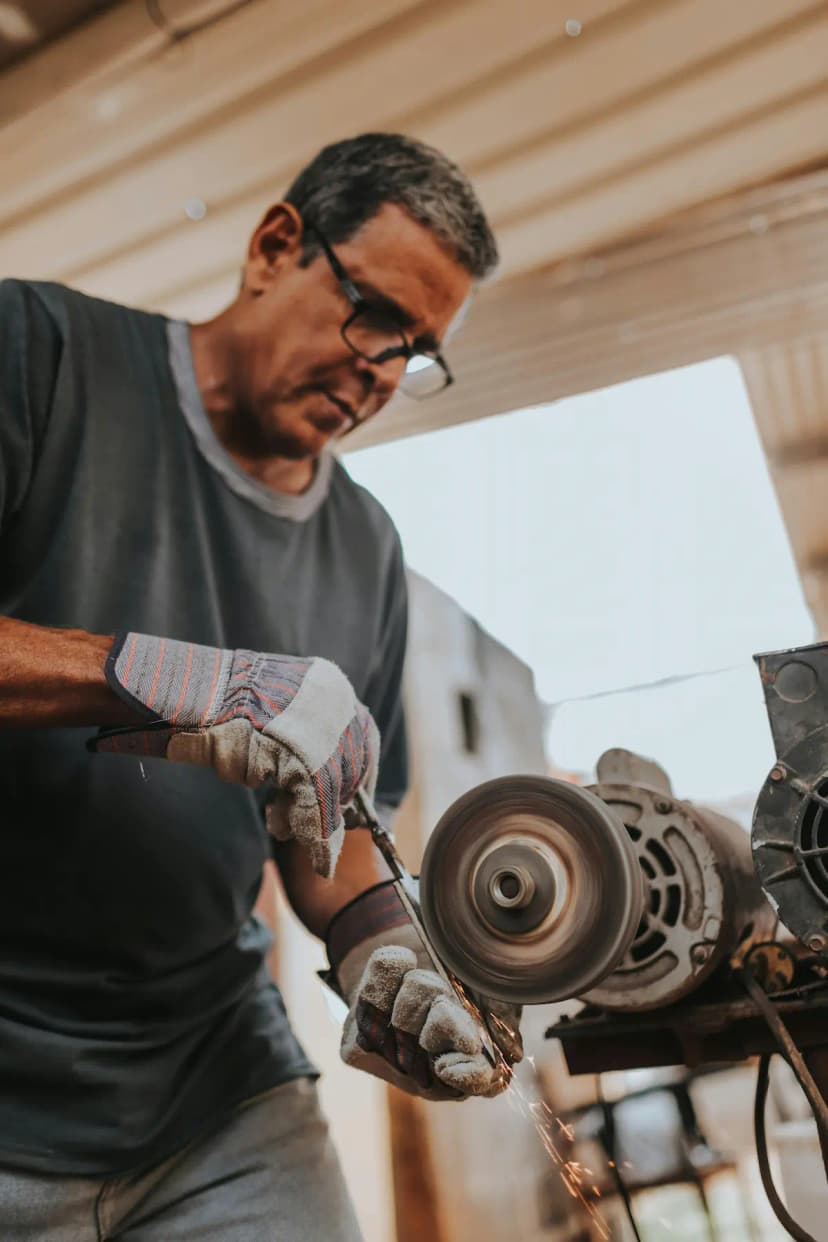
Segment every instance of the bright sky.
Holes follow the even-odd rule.
[[[629,746],[656,759],[667,769],[680,796],[715,800],[757,791],[774,757],[752,653],[814,641],[814,635],[737,363],[723,358],[565,400],[349,454],[345,465],[386,506],[400,530],[408,563],[454,597],[492,633],[532,666],[541,698],[555,705],[547,738],[551,757],[560,766],[591,773],[598,755],[610,745]],[[725,669],[729,671],[653,689],[612,693],[668,678]]]

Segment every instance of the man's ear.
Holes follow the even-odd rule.
[[[243,287],[254,296],[260,296],[287,265],[295,265],[301,256],[303,233],[303,223],[300,215],[291,204],[279,202],[268,210],[250,239],[243,271]]]

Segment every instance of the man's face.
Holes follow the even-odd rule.
[[[302,268],[301,225],[293,209],[281,206],[271,211],[252,239],[234,329],[232,387],[239,407],[246,413],[247,433],[258,440],[258,451],[300,460],[317,456],[328,442],[375,415],[393,395],[405,369],[404,357],[377,364],[353,354],[340,333],[353,308],[323,253]],[[424,227],[395,205],[387,204],[349,240],[333,246],[338,258],[364,298],[384,309],[396,307],[401,314],[407,340],[417,349],[436,350],[470,291],[471,277]]]

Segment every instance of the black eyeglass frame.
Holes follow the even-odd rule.
[[[395,323],[395,328],[401,339],[401,345],[384,350],[373,356],[366,354],[353,345],[347,335],[347,331],[360,315],[366,312],[380,313],[388,318],[390,322],[394,322],[393,310],[378,307],[361,293],[324,235],[314,223],[305,220],[304,227],[316,237],[336,279],[353,309],[343,324],[340,331],[345,343],[353,353],[376,365],[380,365],[397,357],[403,357],[408,361],[415,357],[424,357],[436,363],[442,369],[444,380],[442,387],[426,394],[421,394],[420,399],[438,394],[454,383],[454,377],[442,353],[438,351],[433,352],[417,349],[409,342],[405,331],[401,325]]]

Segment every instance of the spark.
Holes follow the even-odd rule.
[[[585,1169],[578,1161],[566,1160],[556,1145],[552,1132],[552,1122],[556,1123],[564,1137],[570,1142],[574,1136],[573,1129],[553,1114],[551,1109],[545,1101],[529,1099],[517,1078],[513,1076],[509,1084],[510,1103],[517,1107],[523,1116],[531,1120],[549,1158],[558,1169],[565,1188],[572,1197],[579,1201],[590,1217],[600,1238],[607,1242],[610,1237],[610,1232],[595,1204],[585,1195],[582,1185],[586,1173],[592,1176],[591,1171]],[[593,1186],[596,1197],[600,1197],[597,1188]],[[533,1058],[526,1058],[534,1068]]]
[[[139,761],[139,768],[142,780],[146,782],[148,778],[145,770],[143,764],[143,762]]]
[[[580,1186],[583,1181],[583,1171],[579,1161],[568,1161],[565,1167],[567,1169],[568,1175],[576,1185]]]

